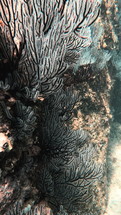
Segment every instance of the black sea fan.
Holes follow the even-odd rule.
[[[72,0],[68,1],[59,1],[51,0],[39,1],[35,0],[27,1],[23,0],[19,1],[13,0],[1,0],[0,5],[1,12],[0,17],[2,21],[0,36],[0,49],[2,53],[2,61],[7,60],[10,66],[8,72],[11,76],[12,84],[11,88],[20,92],[20,94],[28,99],[35,100],[41,95],[46,96],[55,92],[62,87],[62,75],[67,68],[69,61],[76,62],[76,60],[79,56],[79,48],[85,47],[90,45],[91,38],[89,26],[93,23],[98,16],[99,12],[99,4],[96,0],[93,2],[89,0],[75,1]]]
[[[49,96],[43,103],[42,107],[43,117],[42,121],[38,125],[39,130],[40,130],[39,134],[39,138],[42,150],[44,151],[44,154],[48,152],[48,157],[59,157],[59,158],[63,157],[63,158],[71,154],[76,151],[76,149],[80,147],[84,144],[88,137],[88,133],[80,128],[80,129],[75,131],[70,128],[69,127],[67,123],[68,123],[72,116],[73,109],[75,105],[79,102],[80,98],[79,97],[79,93],[74,91],[73,89],[65,89],[67,90],[62,90],[57,93],[57,94]]]
[[[95,151],[92,144],[87,144],[80,149],[75,150],[75,152],[71,153],[68,159],[61,156],[49,158],[44,156],[43,161],[43,166],[41,162],[39,169],[38,170],[38,180],[37,187],[40,191],[40,195],[42,194],[43,198],[46,198],[48,202],[55,212],[59,211],[59,206],[62,204],[66,210],[70,213],[74,212],[76,213],[79,209],[81,212],[82,208],[82,204],[86,204],[92,200],[92,192],[90,191],[91,185],[93,183],[101,178],[103,173],[103,169],[102,165],[95,163],[93,160],[96,152]]]
[[[12,108],[12,113],[8,110],[4,102],[1,102],[2,107],[3,105],[4,111],[5,111],[8,118],[9,119],[11,120],[11,126],[12,132],[14,139],[23,140],[24,140],[29,137],[31,137],[36,126],[36,116],[32,107],[28,106],[26,106],[21,102],[18,99]]]
[[[52,96],[44,103],[45,107],[45,112],[44,119],[41,125],[41,130],[39,139],[41,147],[40,158],[40,164],[37,169],[38,180],[37,187],[40,191],[43,198],[46,198],[56,213],[59,209],[59,206],[62,204],[67,211],[68,212],[75,212],[81,209],[81,203],[88,202],[93,197],[90,191],[90,187],[92,183],[101,178],[103,171],[102,165],[94,163],[94,157],[96,153],[93,144],[89,143],[88,133],[81,129],[75,131],[68,127],[66,123],[66,117],[63,116],[73,107],[75,103],[75,99],[71,104],[67,104],[66,101],[70,95],[67,90],[60,93],[60,100],[59,98],[59,94],[54,106],[54,102]],[[53,109],[50,108],[52,104],[53,105]],[[63,114],[63,109],[65,111]]]
[[[9,152],[3,152],[2,163],[4,163],[2,178],[4,182],[8,174],[19,184],[21,193],[16,191],[17,197],[24,202],[25,198],[24,191],[24,179],[27,179],[29,193],[31,194],[28,198],[33,198],[32,201],[46,200],[51,206],[55,214],[60,210],[62,212],[60,205],[63,205],[64,214],[74,212],[81,211],[81,203],[87,202],[92,196],[90,189],[90,185],[100,178],[103,170],[102,166],[95,163],[93,159],[96,153],[92,143],[89,144],[88,133],[81,128],[75,131],[69,126],[70,121],[74,107],[79,101],[79,94],[72,89],[65,89],[63,86],[63,75],[69,66],[73,67],[79,57],[82,48],[89,46],[91,42],[91,34],[90,25],[95,21],[99,14],[99,4],[97,0],[68,0],[70,1],[62,0],[1,0],[0,4],[0,96],[1,104],[5,111],[7,117],[11,122],[10,128],[13,139],[18,145],[17,147],[13,143],[13,149]],[[8,211],[7,215],[27,214],[23,208],[17,204]],[[7,162],[3,162],[7,159],[11,161],[12,171],[6,168]],[[25,143],[31,139],[31,144],[26,144],[26,147],[18,147],[21,142]],[[35,207],[35,211],[31,210],[27,213],[33,215],[38,214]],[[32,160],[32,165],[28,165],[28,170],[25,163]],[[12,97],[15,104],[9,102]],[[3,204],[2,210],[7,210]],[[5,196],[2,201],[7,201]],[[19,153],[16,148],[20,148]],[[9,204],[12,197],[10,195]],[[12,199],[12,203],[17,201]],[[37,153],[35,148],[39,149]],[[35,197],[33,194],[35,190]]]
[[[36,117],[34,111],[32,107],[23,105],[20,101],[17,101],[13,110],[14,112],[14,116],[11,118],[12,126],[14,134],[14,138],[22,140],[28,138],[28,137],[32,137],[33,132],[36,126]]]

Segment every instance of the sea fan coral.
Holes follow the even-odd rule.
[[[10,84],[11,88],[20,92],[28,99],[36,100],[38,96],[51,94],[59,89],[62,85],[62,80],[61,76],[68,66],[67,63],[67,57],[71,60],[72,56],[79,56],[78,48],[82,47],[89,46],[91,41],[90,29],[89,27],[96,19],[99,13],[99,5],[97,1],[93,2],[89,0],[75,1],[49,1],[47,0],[43,2],[35,0],[29,1],[20,0],[22,1],[1,0],[0,5],[1,13],[0,17],[3,23],[1,27],[0,40],[0,48],[2,52],[2,60],[6,59],[10,65],[9,71],[11,76],[12,81]]]
[[[0,69],[0,92],[2,96],[1,103],[7,117],[10,121],[10,129],[13,140],[13,148],[10,153],[5,152],[1,159],[4,164],[2,168],[3,172],[3,177],[7,178],[9,173],[11,179],[14,175],[15,184],[18,183],[21,190],[21,194],[19,194],[13,185],[13,191],[15,190],[18,198],[21,198],[24,202],[26,198],[26,191],[21,187],[27,180],[29,189],[29,198],[37,196],[37,201],[46,199],[53,209],[55,213],[60,210],[60,205],[63,205],[67,212],[75,212],[81,209],[81,202],[84,202],[91,198],[90,189],[90,184],[102,176],[102,166],[95,163],[93,159],[95,152],[93,144],[89,143],[88,133],[81,128],[75,131],[69,127],[69,121],[71,118],[74,106],[79,102],[79,94],[72,89],[63,88],[63,73],[78,60],[82,49],[90,45],[91,41],[91,33],[90,26],[97,18],[99,14],[99,3],[95,0],[71,0],[67,1],[63,0],[43,0],[22,0],[18,1],[14,0],[0,0],[0,19],[2,24],[0,24]],[[14,208],[9,210],[7,214],[26,214],[17,204]],[[12,168],[6,169],[6,163],[7,155]],[[34,190],[31,191],[31,184],[39,192],[34,196]],[[7,203],[4,203],[1,211],[4,215]],[[35,146],[39,148],[37,153],[32,151]],[[13,98],[14,104],[10,104],[10,98]],[[36,212],[29,211],[30,214],[36,214]],[[12,164],[11,157],[15,160]],[[6,201],[4,197],[3,201]]]

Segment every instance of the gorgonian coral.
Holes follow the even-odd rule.
[[[47,198],[53,209],[59,208],[61,203],[67,211],[70,212],[72,211],[76,213],[77,208],[81,210],[81,204],[87,201],[92,198],[91,193],[89,193],[90,186],[94,181],[98,179],[102,176],[103,168],[99,163],[99,165],[94,162],[93,159],[96,153],[93,144],[89,143],[89,137],[87,132],[81,129],[75,131],[68,127],[66,118],[68,113],[74,106],[76,99],[73,100],[73,95],[71,96],[71,93],[67,91],[62,91],[58,97],[58,103],[56,99],[55,105],[52,109],[50,105],[54,105],[53,100],[49,99],[45,101],[46,105],[44,104],[45,117],[41,123],[40,129],[41,131],[39,135],[39,141],[41,145],[40,160],[40,164],[37,168],[37,176],[38,180],[37,187],[40,191],[41,195],[45,198]],[[71,104],[65,102],[70,100],[69,97],[72,97]],[[79,102],[79,96],[78,99]]]
[[[99,14],[99,3],[95,0],[71,0],[67,1],[63,0],[22,0],[18,1],[14,0],[0,0],[0,18],[1,22],[0,29],[0,69],[0,91],[2,98],[1,104],[4,109],[7,116],[11,123],[11,133],[15,143],[19,144],[23,141],[26,145],[26,149],[21,148],[20,159],[12,168],[16,180],[21,182],[22,179],[21,174],[25,175],[30,174],[29,179],[39,192],[39,199],[46,199],[56,213],[62,204],[68,212],[75,212],[82,209],[80,203],[86,201],[92,197],[89,192],[90,184],[102,176],[102,166],[96,164],[93,160],[95,152],[92,144],[89,144],[88,133],[81,129],[75,131],[69,127],[68,122],[71,117],[74,106],[79,100],[79,95],[70,89],[62,89],[63,85],[63,73],[78,60],[80,55],[81,49],[91,45],[91,34],[90,25],[95,21]],[[28,140],[31,142],[33,137],[33,143],[39,147],[40,151],[34,154],[25,152],[30,150],[30,144],[26,144]],[[7,110],[8,102],[8,98],[15,98],[13,103]],[[20,214],[16,208],[12,214]],[[15,173],[18,168],[20,173]],[[32,161],[30,166],[28,160]],[[19,166],[20,161],[24,162]],[[8,215],[12,213],[10,209]],[[35,175],[32,180],[33,173]]]
[[[91,42],[90,26],[96,19],[99,13],[99,3],[96,1],[93,2],[89,0],[75,1],[72,0],[68,1],[47,1],[49,0],[42,1],[34,0],[28,1],[20,0],[19,2],[14,0],[2,0],[0,3],[1,12],[0,17],[3,23],[1,27],[0,40],[0,48],[2,52],[2,60],[6,59],[9,63],[10,67],[8,72],[11,76],[11,81],[10,85],[13,90],[17,90],[24,96],[29,99],[36,100],[40,95],[45,96],[57,91],[62,85],[62,80],[61,76],[68,66],[68,61],[74,61],[74,59],[78,58],[80,48],[89,46]]]

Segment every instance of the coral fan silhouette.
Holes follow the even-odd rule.
[[[9,205],[21,200],[23,205],[28,200],[33,198],[36,205],[41,200],[46,200],[56,214],[62,204],[67,213],[81,211],[81,204],[91,199],[90,186],[93,182],[101,177],[103,170],[102,166],[97,164],[92,160],[96,153],[90,140],[87,132],[81,129],[74,131],[69,125],[74,106],[79,102],[79,94],[71,88],[64,87],[63,80],[63,74],[76,63],[79,58],[81,50],[91,44],[91,32],[90,25],[94,23],[99,14],[99,5],[98,1],[84,0],[68,0],[70,1],[60,0],[56,1],[42,0],[31,0],[27,1],[23,0],[18,1],[14,0],[1,0],[0,4],[0,98],[1,110],[3,114],[9,122],[9,129],[13,143],[12,150],[1,152],[0,157],[1,163],[0,167],[2,171],[1,182],[2,186],[1,193],[6,189],[10,189],[9,195],[3,194],[1,204],[1,214],[13,215],[14,214],[26,214],[17,205],[12,209]],[[29,214],[37,214],[31,210]],[[25,189],[27,182],[29,188]],[[5,182],[8,186],[4,187]]]

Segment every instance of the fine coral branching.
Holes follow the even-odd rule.
[[[66,104],[66,102],[71,95],[71,93],[67,91],[60,92],[60,100],[58,94],[58,98],[59,104],[56,99],[55,106],[51,109],[51,100],[53,105],[53,100],[48,98],[49,102],[47,100],[46,106],[44,103],[45,111],[45,116],[41,125],[41,130],[39,138],[39,142],[41,146],[42,151],[40,153],[40,165],[37,169],[38,180],[37,187],[40,191],[41,195],[48,200],[53,209],[59,208],[59,205],[62,204],[67,211],[74,212],[81,207],[81,203],[87,201],[93,197],[89,193],[90,185],[102,176],[103,168],[99,163],[99,165],[94,162],[93,159],[96,153],[93,147],[93,144],[89,143],[88,133],[81,129],[75,131],[67,126],[66,113],[74,107],[76,99],[74,101],[72,96],[71,104]]]
[[[80,94],[73,88],[65,88],[63,81],[63,76],[68,68],[73,68],[80,56],[81,50],[87,47],[91,44],[91,32],[90,25],[94,23],[99,14],[99,2],[96,0],[50,0],[0,0],[0,85],[0,104],[6,115],[6,117],[10,123],[10,132],[13,139],[13,149],[7,154],[3,152],[1,160],[4,164],[2,168],[3,174],[3,178],[9,175],[17,181],[21,190],[21,196],[18,194],[23,203],[25,199],[24,188],[20,187],[24,183],[22,177],[29,181],[29,185],[32,184],[36,189],[38,193],[37,201],[45,199],[48,202],[56,214],[60,210],[59,214],[65,214],[73,212],[81,211],[81,203],[85,203],[93,197],[90,191],[90,185],[102,176],[103,169],[101,165],[95,163],[94,158],[96,152],[94,149],[93,144],[89,142],[89,136],[87,132],[82,129],[73,130],[70,125],[70,121],[75,107],[80,101]],[[21,207],[16,203],[15,207],[11,208],[9,211],[3,203],[3,210],[1,212],[8,210],[6,215],[26,214]],[[9,155],[8,160],[15,157],[15,161],[12,164],[12,172],[5,170],[7,155]],[[31,210],[27,214],[36,215],[36,211]],[[29,187],[29,193],[31,193],[31,187]],[[38,147],[38,151],[34,150]],[[24,149],[23,145],[27,146]]]
[[[35,0],[29,1],[19,0],[21,1],[3,0],[0,3],[1,12],[0,17],[3,23],[1,27],[0,39],[0,48],[3,55],[2,60],[6,59],[9,63],[12,71],[10,73],[12,80],[12,89],[15,89],[29,99],[36,100],[41,95],[45,96],[57,91],[62,85],[62,80],[61,76],[68,66],[68,61],[75,61],[79,54],[79,49],[90,45],[91,41],[91,35],[89,26],[95,21],[99,13],[99,5],[97,1],[93,2],[89,0],[76,1],[72,0],[68,1],[53,1],[45,0],[44,2]]]

